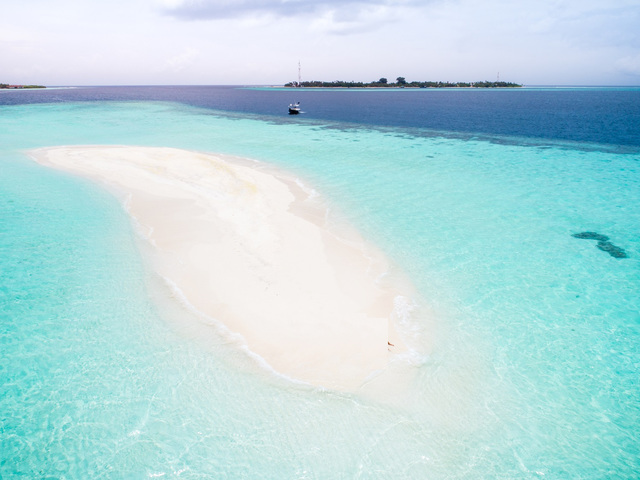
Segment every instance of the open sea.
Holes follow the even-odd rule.
[[[0,92],[0,479],[9,479],[523,479],[633,479],[640,473],[640,88],[582,88],[342,90],[175,86],[171,87],[84,87]],[[294,383],[269,372],[224,337],[216,326],[164,299],[158,279],[146,269],[135,230],[119,201],[89,181],[37,165],[24,152],[42,146],[96,144],[165,146],[249,157],[290,171],[321,194],[334,214],[329,221],[352,223],[411,279],[417,290],[416,304],[403,313],[401,330],[414,355],[407,359],[407,386],[380,399],[362,392],[340,393]],[[286,106],[300,100],[303,114],[289,117]]]

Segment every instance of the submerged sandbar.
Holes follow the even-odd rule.
[[[75,146],[38,149],[30,153],[39,163],[93,179],[107,186],[120,197],[142,236],[152,247],[154,254],[153,268],[199,312],[225,325],[227,329],[241,335],[249,349],[261,357],[276,371],[295,379],[330,388],[355,389],[373,373],[384,369],[393,354],[404,349],[394,329],[394,301],[407,293],[394,286],[381,286],[380,279],[389,267],[383,256],[352,233],[347,238],[325,228],[324,210],[296,183],[295,177],[268,169],[260,163],[225,156],[168,148],[113,146]]]

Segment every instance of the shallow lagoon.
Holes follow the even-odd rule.
[[[0,240],[2,377],[0,469],[3,478],[22,475],[58,478],[114,477],[359,478],[539,478],[630,477],[640,467],[636,428],[640,409],[638,381],[640,217],[640,155],[629,145],[431,131],[417,126],[374,126],[307,117],[296,119],[157,101],[102,101],[0,106],[2,236]],[[407,389],[376,398],[364,392],[341,394],[295,384],[270,373],[225,338],[214,324],[193,316],[190,329],[172,320],[181,308],[162,299],[162,288],[145,272],[134,230],[117,201],[88,182],[36,166],[22,153],[31,147],[66,144],[160,145],[246,156],[287,168],[319,191],[334,208],[330,221],[351,223],[382,248],[419,288],[419,307],[405,316],[404,331],[415,352],[405,360],[414,374]],[[571,236],[583,232],[598,232],[629,255],[616,259],[591,241]]]

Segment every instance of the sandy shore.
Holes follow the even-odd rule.
[[[249,349],[261,357],[278,372],[301,381],[330,388],[355,389],[373,373],[384,369],[393,355],[404,349],[393,327],[394,300],[403,293],[396,288],[381,286],[379,280],[388,267],[383,257],[354,234],[344,238],[324,228],[324,209],[296,183],[295,178],[271,171],[257,163],[220,156],[168,148],[79,146],[39,149],[29,153],[40,163],[97,180],[116,192],[157,255],[153,267],[200,312],[222,323],[231,331],[242,335]]]

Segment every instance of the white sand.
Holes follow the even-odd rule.
[[[330,388],[355,390],[374,372],[385,369],[392,355],[404,349],[393,327],[393,306],[399,291],[382,287],[378,280],[388,267],[380,254],[357,237],[341,238],[323,227],[324,215],[292,178],[269,171],[261,164],[221,156],[167,148],[78,146],[41,149],[30,152],[39,163],[94,179],[105,184],[125,200],[125,206],[157,253],[156,271],[178,289],[192,306],[243,337],[249,349],[261,357],[277,372],[305,382]]]

